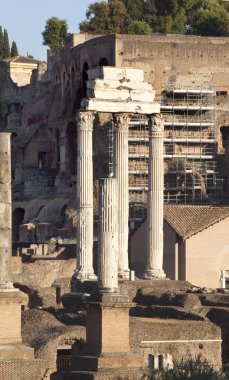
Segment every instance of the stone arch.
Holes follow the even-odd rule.
[[[56,166],[58,173],[60,170],[60,163],[61,159],[60,152],[60,133],[58,128],[57,127],[56,134]]]
[[[73,95],[75,88],[75,86],[77,74],[76,66],[74,60],[72,60],[70,65],[69,76],[71,90],[71,94]]]
[[[77,140],[76,125],[74,122],[70,122],[67,126],[66,130],[65,149],[65,171],[71,175],[76,175],[77,167]]]
[[[109,65],[108,61],[106,57],[102,57],[104,58],[101,58],[99,62],[99,66],[108,66]]]
[[[55,64],[53,71],[53,85],[59,84],[60,82],[60,71],[58,66],[56,65]]]
[[[20,241],[19,240],[19,226],[23,223],[25,212],[24,208],[20,207],[14,209],[12,217],[12,238],[14,242]]]
[[[67,70],[65,64],[62,66],[61,73],[61,83],[62,97],[64,94],[65,90],[67,86],[68,77],[67,72]]]
[[[218,153],[220,153],[225,152],[226,146],[225,148],[226,139],[227,141],[229,122],[229,112],[222,112],[216,119],[216,137],[218,148]]]
[[[87,87],[86,83],[88,79],[88,75],[87,71],[89,70],[89,66],[87,62],[86,61],[83,65],[82,72],[82,98],[83,98],[87,97],[87,93],[86,91]]]

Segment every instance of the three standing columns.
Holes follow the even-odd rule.
[[[10,142],[11,134],[9,133],[0,133],[0,291],[7,290],[15,290],[12,283],[11,276],[11,270],[10,266],[12,251],[12,205],[11,182],[11,140]]]
[[[89,111],[83,111],[78,113],[76,117],[77,123],[78,140],[77,147],[77,227],[77,265],[75,274],[75,278],[81,281],[88,280],[92,280],[96,279],[93,268],[93,166],[92,155],[93,157],[92,148],[92,134],[94,117],[94,113]]]
[[[163,144],[163,136],[164,126],[162,118],[160,115],[153,116],[149,116],[149,157],[148,180],[148,193],[147,216],[147,266],[143,277],[149,279],[158,279],[165,278],[165,274],[163,270],[163,202],[164,180]]]
[[[125,279],[129,279],[128,247],[128,230],[129,208],[129,194],[128,171],[128,133],[130,117],[126,112],[122,114],[114,114],[114,121],[116,125],[115,132],[115,142],[114,165],[114,176],[117,180],[118,185],[117,194],[117,201],[118,223],[118,277]]]

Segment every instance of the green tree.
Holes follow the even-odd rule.
[[[11,47],[11,57],[14,57],[19,55],[17,46],[15,41],[13,41]]]
[[[135,20],[129,25],[128,30],[128,34],[146,35],[152,34],[152,30],[150,26],[146,21],[140,20]]]
[[[79,27],[81,32],[85,32],[93,34],[103,34],[122,33],[126,33],[130,20],[130,18],[127,12],[122,0],[108,0],[107,4],[105,1],[99,2],[89,5],[88,11],[86,13],[86,20],[80,23]]]
[[[0,25],[0,59],[4,58],[3,57],[3,35],[2,28]]]
[[[56,17],[52,17],[46,21],[45,29],[42,33],[43,39],[43,45],[48,45],[51,49],[56,50],[61,49],[63,46],[64,38],[66,37],[68,28],[67,22],[66,20],[62,20]]]
[[[189,33],[196,34],[216,36],[229,36],[229,4],[220,0],[124,0],[109,0],[107,1],[99,1],[90,5],[86,14],[86,19],[80,25],[80,31],[95,34],[126,33],[133,34],[148,34],[152,31],[156,32],[171,33],[186,33],[189,29]]]
[[[8,33],[6,29],[4,29],[3,40],[3,55],[2,53],[3,59],[6,59],[10,57],[10,49],[9,40]]]
[[[191,10],[190,19],[190,32],[193,34],[199,34],[205,36],[229,36],[229,12],[224,5],[220,4],[218,0],[198,0]]]

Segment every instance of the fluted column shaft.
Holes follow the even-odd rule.
[[[0,290],[14,290],[11,278],[11,265],[10,267],[12,252],[12,202],[11,179],[11,146],[10,133],[0,133]]]
[[[117,220],[118,228],[118,274],[120,278],[129,278],[128,248],[128,237],[129,201],[128,166],[128,133],[130,117],[128,114],[114,114],[114,121],[116,125],[115,132],[115,143],[114,166],[114,174],[118,181],[118,194],[117,198],[118,214],[118,222]]]
[[[147,267],[144,276],[146,278],[164,278],[165,276],[163,269],[163,200],[164,178],[163,147],[163,136],[164,126],[163,121],[160,115],[156,115],[155,117],[151,116],[149,118],[149,150],[148,183],[148,193],[147,216]]]
[[[98,262],[98,271],[99,287],[102,291],[109,292],[113,292],[118,291],[118,266],[117,253],[118,253],[117,240],[117,179],[113,178],[100,179],[99,200],[99,229]]]
[[[95,279],[93,267],[93,172],[92,149],[92,135],[94,115],[92,112],[79,112],[76,117],[77,123],[78,140],[77,147],[77,266],[75,274],[75,277],[80,280]]]

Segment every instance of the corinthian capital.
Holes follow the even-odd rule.
[[[163,116],[161,114],[158,114],[154,115],[150,115],[149,118],[149,125],[152,132],[163,132],[164,130],[164,125]]]
[[[88,111],[84,111],[82,112],[78,112],[76,115],[77,129],[80,130],[92,130],[93,128],[93,123],[95,115],[94,112]]]
[[[121,132],[128,132],[130,119],[130,114],[126,113],[117,113],[113,115],[114,122],[116,125],[116,129]]]

